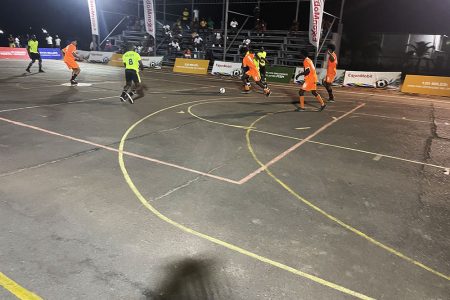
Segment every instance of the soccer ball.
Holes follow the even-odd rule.
[[[241,70],[237,69],[233,71],[233,75],[236,76],[240,76],[241,74]]]
[[[225,88],[221,87],[223,88],[219,88],[221,89],[219,90],[221,94],[224,94],[226,92]]]
[[[379,88],[383,88],[387,87],[389,83],[388,82],[387,80],[377,80],[376,83],[376,87]]]
[[[155,62],[151,62],[150,65],[150,67],[155,67],[156,66]]]

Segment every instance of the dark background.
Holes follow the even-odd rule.
[[[359,32],[363,33],[376,32],[440,34],[450,34],[450,0],[347,0],[344,12],[344,32]],[[10,34],[19,35],[30,33],[38,34],[39,39],[43,39],[41,28],[45,28],[52,36],[59,34],[64,44],[71,39],[79,39],[81,48],[86,48],[90,40],[90,23],[87,4],[87,0],[2,0],[0,15],[0,28],[5,32],[0,41],[1,45],[7,45],[6,37]],[[117,12],[137,15],[137,0],[97,0],[100,19],[101,34],[103,38],[108,30],[112,29],[122,17],[109,12]],[[296,3],[286,3],[281,0],[276,3],[266,3],[262,0],[261,9],[262,18],[268,23],[268,29],[288,29],[295,17]],[[219,28],[222,15],[222,8],[221,1],[207,0],[196,0],[196,2],[214,2],[218,4],[196,5],[200,10],[200,17],[206,17],[211,16]],[[191,8],[191,0],[167,0],[167,4],[180,3],[180,5],[168,5],[167,13],[179,15],[184,7]],[[309,2],[301,2],[299,17],[301,30],[307,30],[309,19]],[[339,15],[341,0],[325,0],[325,10],[332,14]],[[231,0],[230,9],[249,14],[253,14],[254,3],[250,4],[232,4],[235,0]],[[162,11],[162,0],[156,0],[156,11]],[[177,18],[169,14],[168,19],[172,22]],[[162,14],[157,12],[157,19],[162,21]],[[243,21],[242,17],[238,17],[238,21]],[[110,11],[101,13],[100,10]]]

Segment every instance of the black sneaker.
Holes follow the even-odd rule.
[[[133,104],[134,104],[134,100],[133,100],[132,96],[130,96],[127,92],[126,94],[127,98],[130,103]]]
[[[301,108],[299,107],[294,111],[299,112],[304,112],[307,110],[305,108]]]
[[[127,97],[125,92],[121,92],[123,93],[119,96],[121,102],[126,102],[127,100],[126,99]]]
[[[30,69],[28,68],[27,67],[26,72],[31,73]]]
[[[78,82],[75,80],[70,80],[71,85],[74,86],[78,85]]]
[[[335,102],[334,98],[331,98],[327,101],[330,102]]]
[[[325,109],[326,105],[327,104],[325,104],[321,106],[318,111],[323,111]]]
[[[39,69],[39,73],[45,73],[45,71],[41,69]]]

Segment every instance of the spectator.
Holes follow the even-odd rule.
[[[184,8],[183,12],[182,13],[182,23],[183,27],[187,28],[188,30],[189,28],[188,26],[189,22],[189,18],[190,14],[188,8]]]
[[[209,30],[213,30],[214,28],[214,21],[210,18],[208,18],[208,23],[207,21],[208,28]]]
[[[264,36],[264,33],[266,29],[266,25],[265,21],[261,19],[257,19],[256,22],[255,31],[256,29],[257,36]]]
[[[198,20],[193,20],[191,26],[192,31],[197,32],[199,31],[200,25]]]
[[[175,39],[170,42],[172,43],[169,43],[169,49],[168,47],[169,53],[169,55],[173,53],[175,51],[180,51],[180,47],[178,41]]]
[[[198,9],[194,9],[193,12],[193,19],[194,23],[196,20],[198,23],[199,19],[199,11]]]
[[[8,39],[9,47],[11,48],[15,48],[15,41],[13,36],[11,35],[9,35]]]
[[[331,23],[328,18],[324,18],[322,26],[322,35],[326,35],[326,33],[327,33],[330,28],[331,30]]]
[[[191,59],[192,57],[192,53],[190,49],[188,48],[184,50],[183,55],[185,59]]]
[[[104,49],[107,53],[108,52],[112,51],[112,45],[110,40],[109,39],[107,40],[106,41]]]
[[[220,32],[216,32],[214,35],[215,37],[215,41],[212,46],[213,47],[215,47],[215,44],[218,44],[218,47],[223,47],[221,46],[222,38],[221,34]]]
[[[55,46],[56,48],[60,48],[61,46],[61,40],[58,35],[55,35]]]
[[[297,33],[299,30],[299,22],[297,20],[293,20],[292,24],[290,28],[289,34],[292,34],[290,35]]]
[[[49,48],[53,48],[53,38],[48,34],[47,33],[46,39],[45,37],[47,43],[47,47]]]
[[[181,21],[179,18],[176,23],[173,26],[173,34],[178,37],[181,37],[183,32],[182,25],[181,26]]]
[[[172,38],[172,32],[170,28],[170,25],[164,25],[163,28],[164,32],[166,37]]]
[[[203,17],[202,20],[200,22],[200,28],[202,31],[206,31],[207,29],[207,23],[205,19]]]
[[[92,40],[89,47],[90,51],[94,51],[96,47],[95,46],[94,40],[93,42]]]
[[[16,36],[14,40],[14,43],[16,48],[20,48],[21,44],[20,46],[20,40],[18,36]]]
[[[201,51],[203,48],[203,40],[198,34],[194,39],[193,41],[195,49],[195,51]]]
[[[230,22],[231,34],[236,34],[237,30],[238,23],[234,17],[233,20]]]

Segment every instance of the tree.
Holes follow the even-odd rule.
[[[430,46],[428,45],[432,43],[430,42],[426,42],[422,41],[420,42],[416,42],[415,45],[411,44],[407,44],[407,46],[411,47],[413,49],[407,52],[408,57],[412,57],[413,56],[417,57],[417,61],[415,69],[416,73],[420,72],[419,71],[422,60],[427,60],[427,66],[431,59],[428,56],[429,52],[431,49],[435,50],[435,46]]]

